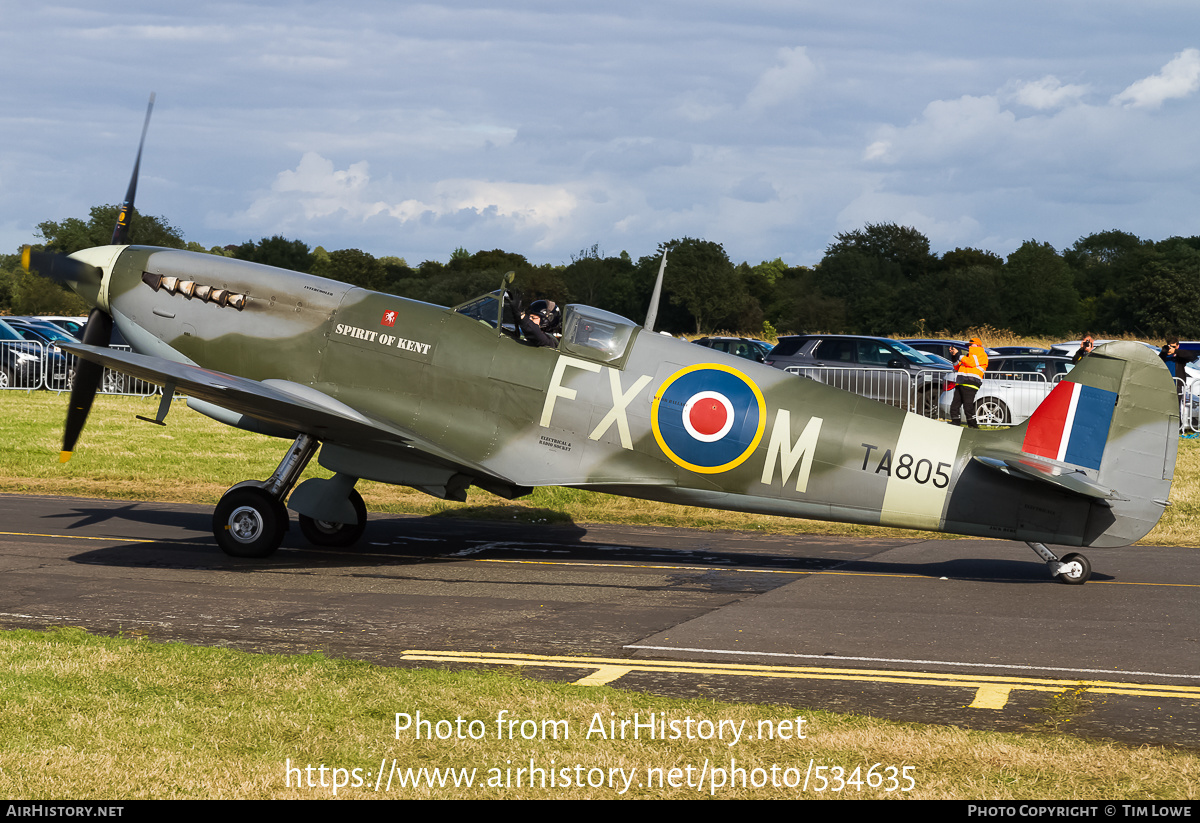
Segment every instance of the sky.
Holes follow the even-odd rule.
[[[88,216],[91,206],[119,202],[125,193],[149,94],[157,96],[142,163],[137,205],[206,247],[281,235],[327,249],[358,248],[378,256],[447,261],[454,250],[504,249],[537,263],[564,264],[595,244],[602,255],[651,255],[660,243],[686,236],[720,242],[735,263],[782,259],[790,265],[814,265],[839,234],[876,222],[912,226],[929,238],[934,253],[970,246],[1006,256],[1028,239],[1063,248],[1092,233],[1118,228],[1152,240],[1200,234],[1200,4],[1190,0],[1012,0],[1003,4],[971,0],[737,0],[610,0],[600,3],[525,0],[412,3],[395,0],[192,2],[21,2],[0,0],[6,36],[0,110],[0,253],[37,239],[38,222]]]

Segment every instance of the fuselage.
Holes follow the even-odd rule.
[[[494,323],[449,309],[303,274],[206,254],[143,247],[103,247],[79,256],[105,269],[103,284],[90,299],[110,314],[136,351],[258,381],[278,380],[310,387],[376,420],[386,421],[474,470],[515,487],[565,484],[672,502],[783,515],[1077,545],[1096,542],[1112,522],[1107,511],[1082,498],[984,468],[971,460],[979,435],[768,367],[646,331],[630,321],[586,307],[567,307],[560,348],[536,348]],[[405,455],[399,446],[394,453],[363,455],[360,477],[427,486],[405,478]],[[992,446],[1016,444],[1019,432],[988,432]]]

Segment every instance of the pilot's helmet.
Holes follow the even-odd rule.
[[[554,302],[544,299],[540,299],[535,301],[529,306],[529,314],[537,314],[541,319],[541,328],[545,331],[549,332],[555,330],[561,322],[561,316],[559,310]]]

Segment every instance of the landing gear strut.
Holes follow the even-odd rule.
[[[213,519],[213,532],[218,544],[226,554],[236,557],[260,558],[269,556],[278,548],[289,525],[288,513],[282,502],[290,491],[318,448],[319,442],[308,434],[301,434],[294,442],[273,474],[267,481],[248,481],[235,485],[224,494],[215,509]]]
[[[1082,585],[1091,577],[1091,563],[1083,555],[1071,552],[1060,559],[1043,544],[1026,541],[1028,545],[1046,562],[1051,574],[1061,582],[1071,585]]]

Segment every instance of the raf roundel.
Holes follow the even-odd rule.
[[[676,464],[698,473],[717,473],[730,470],[744,462],[754,451],[762,437],[765,425],[765,403],[759,388],[739,370],[719,364],[701,364],[679,370],[663,383],[653,400],[651,415],[653,433],[664,454]]]

